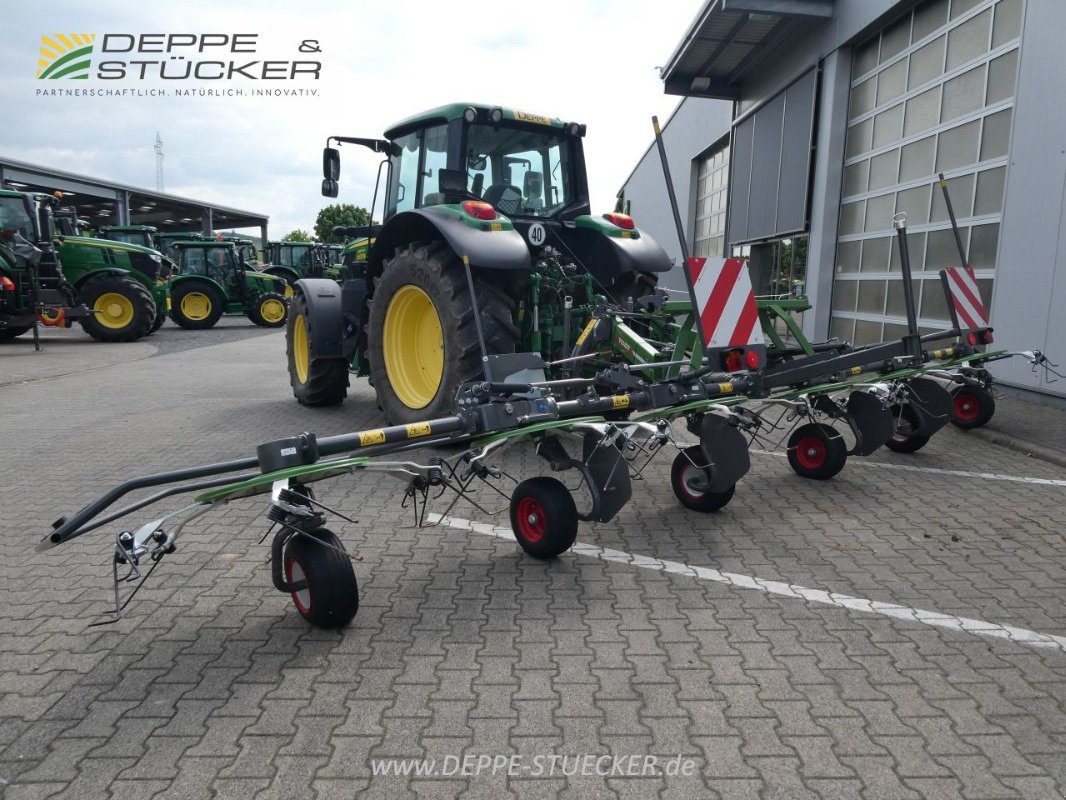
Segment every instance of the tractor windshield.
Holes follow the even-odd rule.
[[[312,266],[312,245],[300,245],[298,246],[283,246],[280,248],[279,263],[284,266],[303,267],[307,267]]]
[[[151,233],[148,231],[120,231],[112,230],[106,232],[104,238],[114,241],[142,246],[154,249]]]
[[[556,129],[535,130],[525,126],[515,127],[474,124],[468,127],[464,157],[468,180],[468,189],[506,215],[549,217],[569,203],[574,195],[571,173],[571,138]]]
[[[36,240],[32,218],[27,210],[23,197],[0,197],[0,231],[12,231],[31,241]]]

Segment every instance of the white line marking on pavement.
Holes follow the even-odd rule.
[[[884,469],[936,474],[1029,484],[1066,487],[1066,480],[1004,475],[993,473],[985,473],[908,465],[890,464],[861,458],[849,459],[847,463],[860,466],[880,468]],[[785,453],[776,452],[758,449],[751,449],[751,453],[781,457],[785,457]]]
[[[1042,633],[1026,629],[867,599],[781,582],[654,558],[577,542],[570,550],[575,554],[662,572],[690,577],[807,601],[861,612],[878,614],[898,619],[981,636],[1004,639],[1023,645],[1066,651],[1066,637]],[[429,523],[509,540],[514,538],[509,528],[431,513],[426,516]]]

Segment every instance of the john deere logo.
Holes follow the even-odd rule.
[[[37,73],[38,79],[57,79],[62,78],[84,80],[89,77],[95,34],[56,34],[42,35]]]

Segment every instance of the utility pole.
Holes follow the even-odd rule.
[[[164,182],[164,160],[163,143],[158,130],[155,143],[156,163],[156,191],[163,191],[165,187]]]

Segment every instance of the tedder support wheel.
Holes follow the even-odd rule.
[[[274,292],[266,292],[256,298],[247,312],[247,317],[255,324],[262,327],[276,328],[284,325],[287,317],[288,307],[284,295]]]
[[[286,352],[290,382],[295,397],[302,405],[317,406],[336,405],[344,400],[349,383],[348,363],[342,358],[312,359],[311,352],[312,333],[311,333],[306,300],[302,292],[297,291],[290,302],[286,335]]]
[[[337,536],[324,527],[310,532],[295,533],[286,543],[284,557],[284,573],[287,583],[306,582],[306,588],[292,592],[291,596],[298,611],[310,624],[322,628],[337,628],[348,624],[354,617],[358,609],[358,585],[352,564]]]
[[[795,472],[802,477],[820,480],[827,480],[838,474],[845,465],[847,458],[847,448],[842,436],[831,426],[820,423],[808,423],[797,428],[789,438],[787,446],[787,456],[790,465]]]
[[[225,309],[224,299],[215,287],[209,283],[200,281],[188,281],[177,284],[171,291],[171,317],[177,325],[188,330],[208,329],[214,326],[221,317]]]
[[[510,502],[510,518],[513,532],[520,546],[530,555],[539,559],[554,558],[569,549],[575,543],[578,527],[578,516],[573,497],[564,484],[554,478],[542,476],[525,480],[518,484],[512,494]]]
[[[379,404],[390,424],[410,423],[452,414],[457,390],[462,382],[482,378],[483,372],[474,311],[463,264],[453,252],[441,242],[414,244],[397,248],[393,257],[385,262],[383,274],[376,281],[369,314],[368,345],[370,373]],[[513,303],[506,293],[481,276],[475,275],[475,290],[487,350],[491,354],[514,352],[518,331],[512,320]]]
[[[103,277],[89,282],[80,289],[78,300],[92,310],[93,314],[80,320],[83,329],[94,339],[105,342],[133,342],[148,334],[157,314],[155,302],[148,290],[134,279],[119,277]]]
[[[706,465],[706,457],[699,445],[693,445],[678,453],[673,462],[671,469],[671,485],[676,497],[684,507],[701,512],[713,512],[719,510],[729,503],[734,494],[735,485],[724,492],[712,492],[708,488],[712,468]]]
[[[914,453],[926,445],[931,437],[915,433],[919,426],[919,418],[908,402],[899,406],[893,406],[891,410],[896,423],[894,434],[884,443],[890,450],[900,453]]]
[[[986,387],[964,385],[957,388],[952,392],[953,408],[953,414],[952,423],[959,428],[966,430],[977,428],[986,424],[994,415],[996,406],[994,396]]]

